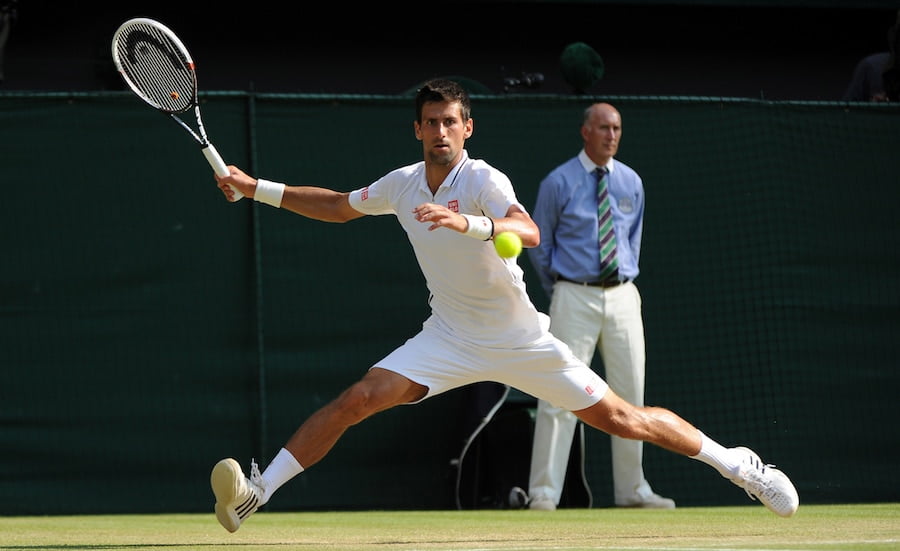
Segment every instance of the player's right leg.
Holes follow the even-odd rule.
[[[212,470],[210,481],[216,499],[215,510],[218,521],[230,532],[235,532],[245,520],[269,500],[274,492],[289,480],[324,457],[348,428],[379,412],[397,405],[414,402],[424,397],[428,389],[404,376],[377,367],[369,370],[363,378],[346,389],[335,399],[315,412],[301,425],[284,446],[285,452],[292,456],[293,465],[286,468],[267,469],[261,476],[256,464],[252,463],[250,478],[245,477],[238,462],[233,459],[222,459]]]

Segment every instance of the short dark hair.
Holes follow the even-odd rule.
[[[471,119],[471,105],[469,96],[466,90],[457,82],[445,79],[434,79],[425,82],[417,92],[415,101],[416,115],[416,120],[421,123],[422,112],[424,104],[430,102],[459,102],[461,109],[461,116],[464,121]]]

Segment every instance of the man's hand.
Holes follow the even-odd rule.
[[[245,173],[235,166],[228,165],[229,175],[220,177],[214,173],[216,179],[217,185],[223,193],[229,202],[233,202],[235,198],[234,190],[238,190],[245,196],[251,198],[255,196],[256,180]]]
[[[445,227],[464,234],[468,228],[468,221],[461,215],[452,211],[441,205],[430,203],[425,203],[412,210],[417,220],[424,223],[430,223],[428,230],[431,231],[441,227]]]

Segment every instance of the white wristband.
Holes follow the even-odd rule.
[[[284,191],[286,186],[282,183],[278,183],[262,179],[258,179],[254,196],[254,200],[279,208],[280,208]]]
[[[464,234],[464,235],[485,241],[489,240],[493,235],[494,227],[493,220],[488,217],[463,214],[462,216],[465,217],[468,223],[468,227]]]

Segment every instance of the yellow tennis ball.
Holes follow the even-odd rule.
[[[499,256],[505,258],[510,258],[518,256],[521,252],[522,248],[521,238],[515,233],[507,231],[508,232],[502,232],[494,237],[494,246]]]

